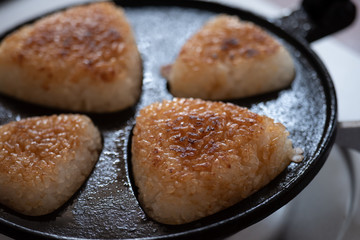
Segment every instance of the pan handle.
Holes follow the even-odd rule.
[[[275,20],[274,23],[276,24],[289,33],[306,40],[309,42],[315,41],[323,37],[336,32],[350,25],[354,21],[356,14],[356,6],[349,0],[303,0],[303,1],[299,9],[287,15]]]
[[[339,146],[343,147],[350,148],[360,151],[360,121],[349,121],[347,122],[339,122],[338,125],[338,129],[337,133],[336,142]]]

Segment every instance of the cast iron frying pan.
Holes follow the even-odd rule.
[[[4,206],[0,206],[0,231],[14,237],[40,238],[83,239],[95,238],[100,239],[157,239],[202,237],[211,238],[224,237],[242,229],[264,218],[285,204],[300,192],[314,177],[325,161],[334,141],[337,114],[335,90],[329,75],[321,62],[302,39],[297,39],[269,21],[250,12],[216,3],[172,0],[163,1],[157,0],[142,1],[116,1],[125,8],[126,14],[134,30],[143,62],[143,83],[141,96],[136,105],[129,109],[111,114],[89,114],[102,133],[104,144],[100,158],[88,180],[81,188],[67,203],[54,213],[41,217],[28,217],[18,214]],[[160,73],[161,66],[173,62],[182,45],[194,33],[210,18],[221,13],[236,15],[245,20],[251,21],[261,26],[286,46],[294,59],[296,68],[296,76],[291,86],[282,90],[259,96],[230,101],[241,106],[245,106],[258,113],[267,115],[284,124],[291,133],[290,137],[296,147],[303,147],[305,159],[300,163],[291,163],[278,177],[265,187],[245,200],[225,210],[192,223],[178,226],[170,226],[158,223],[146,216],[136,198],[136,189],[132,181],[130,143],[131,131],[135,123],[135,117],[140,109],[154,102],[172,98],[165,80]],[[0,124],[30,116],[49,115],[65,112],[30,104],[0,95]],[[18,27],[3,34],[1,38]]]

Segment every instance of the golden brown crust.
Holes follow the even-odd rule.
[[[97,161],[101,150],[101,137],[99,131],[89,118],[84,115],[72,114],[57,115],[28,118],[15,122],[11,122],[0,127],[0,203],[22,214],[33,216],[38,216],[50,213],[62,205],[78,190],[90,173]]]
[[[115,75],[119,74],[124,68],[126,60],[126,53],[129,49],[126,36],[130,34],[131,30],[124,17],[122,11],[109,2],[102,2],[88,5],[75,7],[52,15],[35,22],[31,29],[27,26],[20,30],[24,31],[22,34],[15,34],[10,36],[3,41],[16,49],[12,56],[13,61],[19,65],[31,61],[33,67],[39,71],[46,71],[53,70],[56,74],[56,69],[65,62],[69,67],[79,66],[84,71],[96,77],[97,81],[113,81]],[[76,73],[71,80],[76,82],[78,80]],[[54,78],[50,73],[48,76],[49,81]],[[28,28],[25,32],[24,28]]]
[[[230,206],[247,197],[268,183],[282,171],[289,163],[294,153],[291,141],[287,138],[289,134],[281,123],[276,123],[270,118],[253,113],[246,109],[229,103],[213,102],[196,99],[173,99],[175,100],[151,104],[140,111],[140,115],[137,117],[132,140],[132,164],[135,182],[139,190],[139,199],[148,215],[161,223],[172,224],[180,224],[189,222],[214,213]]]
[[[174,63],[170,66],[166,66],[161,69],[162,75],[168,80],[171,93],[176,97],[189,97],[206,99],[211,100],[218,100],[233,99],[252,96],[278,90],[289,86],[294,77],[295,70],[292,58],[288,51],[270,35],[264,30],[252,23],[241,21],[237,16],[219,15],[210,20],[184,44],[179,54]]]
[[[250,143],[253,141],[258,141],[263,134],[262,129],[270,119],[251,112],[245,108],[240,107],[229,103],[225,104],[220,102],[211,102],[198,99],[176,99],[173,101],[165,101],[161,103],[151,105],[141,111],[137,121],[134,133],[134,142],[136,142],[133,147],[135,153],[142,151],[148,151],[148,161],[144,161],[144,164],[149,164],[149,168],[154,168],[172,179],[182,180],[182,176],[186,176],[190,174],[196,175],[201,172],[212,172],[216,168],[231,168],[233,161],[232,155],[239,157],[242,159],[247,159],[247,154],[246,147],[253,148]],[[284,131],[285,129],[281,124],[277,124],[273,126]],[[141,143],[151,143],[151,145],[143,144]],[[177,159],[174,163],[171,159]],[[270,146],[268,150],[273,151]]]
[[[243,22],[234,16],[221,15],[208,23],[188,41],[184,45],[178,57],[181,58],[190,65],[196,66],[197,62],[211,64],[221,61],[228,61],[233,62],[240,61],[243,59],[260,59],[267,56],[272,55],[279,49],[279,44],[269,35],[259,27],[249,22]]]
[[[5,174],[11,177],[11,181],[16,182],[22,181],[30,183],[38,177],[49,176],[55,176],[59,173],[55,172],[58,164],[66,164],[67,161],[74,158],[75,152],[81,143],[80,139],[84,134],[84,129],[90,120],[79,115],[68,116],[64,115],[57,116],[55,115],[48,117],[36,117],[9,123],[0,127],[0,153],[1,157],[0,174]]]
[[[0,46],[0,92],[32,103],[74,111],[93,112],[112,112],[121,110],[131,106],[137,101],[141,91],[142,69],[141,57],[131,28],[122,9],[109,2],[100,2],[75,7],[47,16],[12,33],[5,38]]]

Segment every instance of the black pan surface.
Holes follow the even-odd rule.
[[[41,238],[127,239],[142,238],[156,239],[201,237],[212,238],[223,237],[240,230],[262,219],[278,209],[298,194],[314,177],[325,161],[333,142],[336,125],[336,99],[333,85],[325,68],[306,44],[297,40],[268,21],[249,12],[218,4],[206,2],[178,1],[171,0],[165,1],[122,1],[117,3],[124,7],[128,18],[134,30],[144,66],[142,93],[140,99],[134,107],[123,111],[111,114],[89,114],[102,133],[104,144],[100,158],[88,180],[81,188],[67,203],[54,213],[40,217],[26,217],[0,205],[0,231],[14,237]],[[305,158],[301,164],[291,163],[275,180],[253,195],[230,208],[192,223],[178,226],[169,226],[157,223],[145,215],[136,198],[136,190],[132,182],[129,147],[131,132],[138,110],[154,102],[172,98],[165,80],[160,73],[161,66],[173,62],[184,42],[210,18],[220,13],[236,14],[245,20],[249,20],[263,27],[287,47],[295,60],[296,76],[290,87],[277,92],[249,98],[231,101],[239,105],[249,107],[252,111],[269,116],[284,124],[291,133],[290,137],[296,147],[303,147]],[[65,112],[30,104],[0,95],[0,124],[30,116],[47,115]]]

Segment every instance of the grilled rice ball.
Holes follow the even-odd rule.
[[[52,115],[54,116],[35,117],[13,122],[0,126],[0,203],[22,214],[33,216],[38,216],[50,213],[62,206],[80,187],[89,175],[98,159],[102,144],[100,134],[89,118],[83,115]]]
[[[33,103],[72,111],[95,112],[112,112],[124,109],[133,105],[137,100],[141,91],[142,71],[141,60],[131,28],[122,9],[109,2],[100,2],[76,7],[44,17],[34,23],[25,26],[7,36],[0,45],[0,92],[19,99]]]
[[[258,26],[249,22],[241,21],[237,16],[219,15],[208,22],[194,35],[184,44],[177,58],[173,64],[162,68],[162,73],[169,83],[170,89],[173,95],[177,97],[193,97],[212,100],[217,100],[232,99],[252,96],[282,89],[290,85],[294,77],[295,72],[293,60],[289,53],[280,43]]]
[[[253,113],[247,109],[229,103],[213,102],[196,99],[184,99],[178,98],[171,101],[165,101],[152,104],[142,109],[136,120],[136,125],[133,131],[132,146],[132,166],[135,183],[138,188],[138,198],[147,214],[156,221],[167,224],[181,224],[190,222],[215,213],[232,205],[247,197],[268,183],[287,167],[291,160],[301,160],[298,150],[293,149],[289,134],[281,123],[275,123],[271,118]]]

